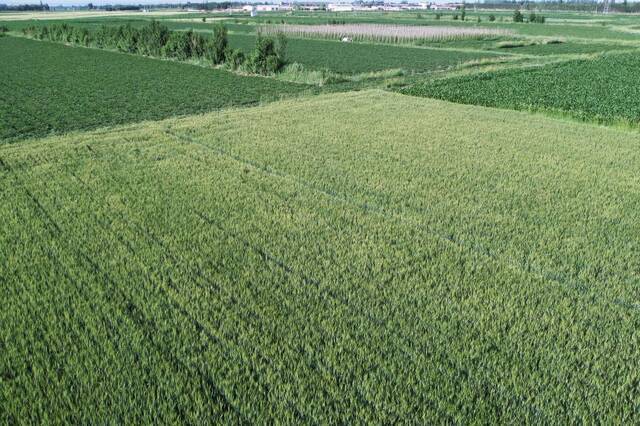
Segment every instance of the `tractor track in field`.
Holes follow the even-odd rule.
[[[119,309],[122,314],[127,317],[143,331],[158,354],[177,367],[185,367],[185,371],[189,371],[202,379],[211,392],[207,392],[230,411],[235,412],[244,423],[249,423],[244,416],[228,399],[223,390],[208,376],[189,368],[178,358],[173,354],[163,349],[153,338],[156,334],[155,330],[159,328],[155,322],[145,316],[140,308],[122,289],[115,280],[84,252],[77,248],[72,248],[69,241],[64,246],[79,262],[89,266],[95,276],[101,276],[108,284],[108,290],[113,294],[119,296],[120,302]],[[52,238],[58,241],[67,241],[65,234],[57,223],[23,182],[14,174],[16,181],[34,205],[35,210],[39,212],[45,220],[43,221]],[[170,302],[173,308],[190,322],[196,331],[206,335],[214,342],[221,343],[215,336],[211,335],[207,328],[190,315],[187,310],[162,287],[157,287]],[[136,254],[122,237],[113,233],[120,242],[134,255]],[[65,270],[64,275],[69,276],[59,258],[55,261]],[[106,230],[105,224],[98,220],[99,224]],[[91,300],[87,297],[85,293],[86,300]],[[176,372],[181,371],[176,367]]]
[[[534,264],[524,264],[507,257],[496,254],[491,249],[476,243],[470,243],[464,240],[460,239],[449,233],[443,233],[430,228],[426,225],[406,216],[403,212],[390,210],[375,203],[356,203],[349,196],[341,194],[337,191],[322,188],[297,176],[277,170],[271,167],[226,151],[224,149],[199,142],[187,135],[181,135],[166,129],[166,133],[185,142],[194,144],[253,168],[265,174],[293,182],[338,202],[350,205],[365,212],[379,215],[387,219],[407,223],[411,226],[422,230],[431,235],[465,250],[497,262],[519,273],[528,274],[533,274],[546,281],[553,282],[564,287],[573,289],[588,298],[591,285],[585,282],[567,277],[562,273],[538,267]],[[630,302],[624,302],[619,299],[607,300],[607,301],[622,308],[635,310],[640,309],[640,305]],[[635,283],[627,282],[628,286]]]

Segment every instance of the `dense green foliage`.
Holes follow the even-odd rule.
[[[513,17],[512,19],[514,23],[522,23],[524,20],[523,14],[521,13],[519,9],[515,9],[513,13]]]
[[[228,45],[227,30],[225,26],[219,23],[215,28],[213,36],[212,47],[210,50],[209,58],[214,64],[218,64],[223,63],[227,59]]]
[[[497,58],[499,54],[488,52],[474,52],[452,51],[386,45],[357,43],[345,43],[334,41],[289,38],[287,46],[287,58],[289,62],[299,63],[310,69],[327,69],[336,72],[349,74],[400,68],[417,71],[430,71],[452,67],[464,62],[485,58]],[[256,37],[252,35],[240,34],[230,34],[229,38],[230,46],[247,52],[252,49],[256,42]]]
[[[0,423],[170,423],[445,424],[618,423],[637,424],[639,400],[638,234],[630,231],[638,220],[637,171],[640,166],[637,134],[380,92],[363,92],[279,103],[261,107],[0,147],[0,348]]]
[[[88,128],[202,112],[227,106],[253,104],[304,90],[305,86],[296,85],[269,79],[238,76],[225,71],[93,49],[84,49],[14,37],[5,37],[0,40],[0,57],[13,59],[0,62],[0,139],[13,139]]]
[[[270,37],[264,37],[260,35],[256,38],[256,42],[254,50],[247,58],[245,68],[253,73],[267,75],[275,73],[281,69],[286,63],[286,55],[287,39],[283,34],[279,34],[276,41]]]
[[[570,61],[536,68],[501,71],[439,80],[418,84],[402,91],[406,94],[430,97],[462,103],[527,110],[559,111],[581,119],[609,123],[620,121],[635,124],[640,124],[640,81],[636,72],[640,66],[640,56],[634,53],[625,54],[607,55],[591,60]]]
[[[190,30],[186,31],[170,31],[166,26],[154,20],[140,27],[135,27],[130,24],[115,26],[104,25],[92,34],[87,28],[73,26],[66,23],[40,26],[25,27],[22,31],[25,35],[41,40],[78,44],[86,46],[91,45],[98,48],[112,49],[127,53],[133,53],[148,56],[172,58],[179,60],[183,60],[208,58],[215,64],[221,63],[224,59],[226,46],[226,30],[223,26],[217,27],[213,39],[207,39],[201,34]],[[223,50],[218,52],[222,46]]]

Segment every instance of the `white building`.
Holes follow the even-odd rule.
[[[268,4],[266,5],[256,5],[256,11],[261,12],[272,12],[280,10],[278,5],[272,5]]]
[[[353,5],[349,4],[335,4],[331,3],[327,5],[327,9],[328,11],[339,12],[350,12],[354,10],[354,9]]]
[[[291,11],[293,6],[286,4],[282,4],[278,5],[274,4],[266,4],[264,5],[246,5],[242,7],[242,10],[246,12],[250,12],[254,17],[256,12],[266,12],[287,11]]]
[[[456,10],[462,7],[460,6],[462,5],[453,3],[449,3],[447,4],[435,4],[431,5],[431,9],[436,10]]]

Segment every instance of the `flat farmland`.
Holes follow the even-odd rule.
[[[0,146],[0,294],[4,303],[0,316],[1,421],[96,423],[107,418],[121,423],[180,422],[388,423],[411,419],[419,423],[576,422],[585,419],[631,423],[638,421],[637,350],[640,333],[637,276],[640,241],[632,229],[640,211],[636,173],[640,163],[636,133],[377,91],[367,91],[277,102],[262,106]]]
[[[308,90],[306,86],[257,77],[244,77],[221,70],[215,70],[186,64],[92,49],[70,47],[59,44],[3,36],[0,40],[0,56],[13,58],[0,63],[0,141],[39,136],[67,131],[100,127],[137,121],[159,119],[177,115],[199,113],[225,107],[255,104]]]
[[[510,2],[493,11],[487,3],[455,11],[341,12],[293,10],[276,12],[198,11],[156,14],[92,12],[0,15],[0,405],[0,424],[280,424],[293,425],[640,424],[640,166],[640,17],[640,4],[611,3],[612,14],[553,11],[548,9],[597,7],[575,3],[530,4],[520,23]]]
[[[570,116],[578,119],[603,123],[621,123],[637,126],[640,122],[640,84],[636,71],[640,65],[640,58],[637,53],[607,54],[591,60],[577,60],[533,68],[491,72],[419,83],[402,91],[407,94],[437,98],[462,103],[523,110],[540,111]]]
[[[422,72],[440,70],[455,66],[465,62],[483,59],[496,59],[500,57],[500,53],[427,49],[416,47],[404,47],[389,45],[361,43],[346,43],[334,41],[290,38],[288,44],[287,54],[290,61],[299,63],[310,69],[327,69],[338,73],[353,74],[386,70],[391,69],[402,69]],[[229,41],[231,46],[247,52],[254,48],[256,36],[248,34],[230,34]]]

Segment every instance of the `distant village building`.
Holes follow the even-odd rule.
[[[269,12],[286,11],[290,11],[294,8],[288,4],[263,4],[261,5],[246,5],[242,7],[242,10],[251,14],[251,16],[256,16],[258,12]]]
[[[326,10],[326,8],[324,5],[304,4],[299,4],[298,6],[299,10],[310,11],[315,11]]]
[[[280,10],[278,5],[274,5],[269,4],[265,5],[257,5],[256,7],[256,11],[259,12],[273,12],[278,11]]]
[[[446,3],[444,4],[435,4],[431,5],[431,9],[436,10],[457,10],[461,8],[463,4],[457,3]]]
[[[333,12],[373,11],[392,11],[415,10],[426,10],[430,9],[439,10],[456,10],[462,7],[462,3],[433,4],[426,2],[416,2],[414,3],[383,3],[367,5],[363,4],[341,3],[330,3],[325,5],[316,3],[302,3],[297,5],[297,9],[302,10],[325,10]],[[283,3],[277,4],[268,4],[246,5],[242,7],[243,11],[251,13],[251,16],[255,16],[259,12],[268,12],[289,11],[293,10],[293,5]]]
[[[353,5],[349,4],[335,4],[331,3],[327,5],[327,10],[334,12],[349,12],[354,11],[354,9]]]

